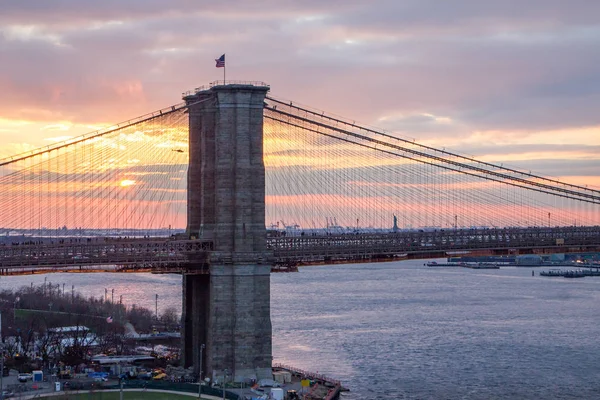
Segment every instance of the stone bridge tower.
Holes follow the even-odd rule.
[[[203,375],[220,380],[227,374],[227,380],[271,377],[272,349],[272,332],[270,316],[270,266],[266,249],[265,206],[265,171],[263,159],[263,103],[269,87],[265,85],[239,84],[222,84],[184,96],[189,112],[189,151],[187,223],[187,236],[212,243],[212,250],[206,260],[195,260],[183,277],[183,362],[186,367],[202,365]]]

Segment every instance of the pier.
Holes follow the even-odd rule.
[[[548,271],[542,271],[538,274],[541,276],[550,277],[555,277],[576,278],[594,276],[600,276],[600,269],[593,270],[589,269],[567,270],[552,269]]]
[[[444,263],[430,262],[425,264],[426,266],[431,267],[457,267],[473,269],[500,269],[500,265],[493,263]]]

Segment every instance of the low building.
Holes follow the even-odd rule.
[[[526,254],[528,255],[520,255],[516,257],[516,264],[519,266],[537,266],[542,265],[543,261],[542,257],[538,255],[530,254]]]

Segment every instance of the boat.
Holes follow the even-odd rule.
[[[586,276],[600,276],[600,274],[593,273],[596,271],[573,270],[569,270],[565,271],[557,269],[552,269],[548,271],[542,271],[538,274],[541,276],[552,277],[579,278],[582,278]]]
[[[423,264],[429,267],[456,267],[460,266],[460,264],[454,263],[440,263],[434,261]]]
[[[587,275],[582,272],[578,271],[566,271],[564,275],[565,278],[582,278],[586,276]]]

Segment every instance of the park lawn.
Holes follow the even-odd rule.
[[[152,391],[140,392],[123,392],[123,400],[189,400],[195,398],[191,396],[181,395],[172,393],[150,392]],[[94,393],[83,393],[77,394],[65,393],[55,396],[42,398],[46,400],[119,400],[120,392],[96,392]]]

